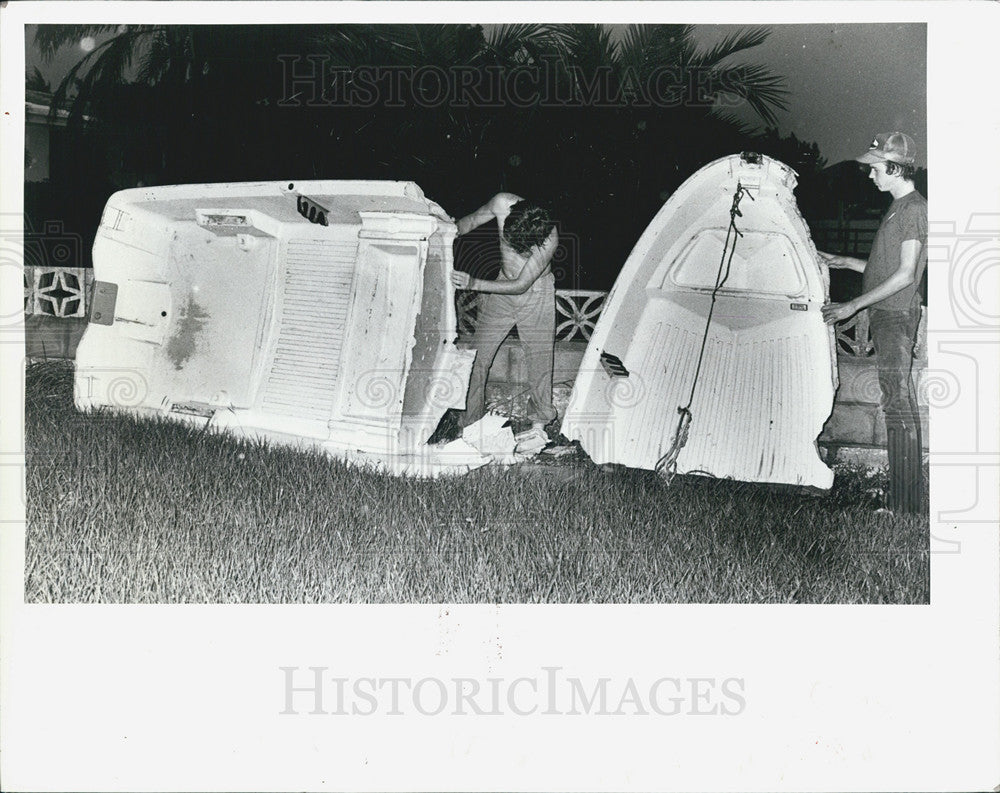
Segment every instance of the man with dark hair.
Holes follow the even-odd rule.
[[[534,428],[540,430],[557,416],[552,400],[552,379],[555,324],[555,302],[554,277],[549,265],[559,241],[555,223],[547,209],[525,201],[516,194],[501,192],[473,213],[457,220],[458,234],[462,235],[494,219],[498,225],[502,272],[497,280],[484,280],[458,270],[451,272],[454,287],[485,293],[479,300],[475,334],[472,344],[476,355],[467,395],[466,410],[460,425],[467,426],[484,416],[486,380],[497,350],[515,324],[525,353],[531,401],[529,417]]]
[[[870,166],[870,177],[878,190],[891,193],[894,200],[878,230],[867,262],[851,257],[820,253],[830,267],[852,269],[863,273],[862,294],[846,303],[831,303],[822,308],[823,319],[829,324],[843,321],[862,309],[868,309],[870,330],[877,357],[878,374],[887,431],[890,483],[887,505],[891,511],[918,512],[920,508],[923,481],[919,414],[911,375],[913,354],[920,314],[919,284],[927,263],[927,201],[915,188],[913,181],[915,144],[911,137],[900,132],[878,134],[866,153],[855,159]]]

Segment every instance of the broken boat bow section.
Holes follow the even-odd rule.
[[[793,196],[796,174],[782,163],[758,154],[728,156],[705,166],[686,181],[659,211],[629,256],[608,299],[585,354],[561,430],[568,438],[578,440],[594,461],[652,469],[679,445],[675,472],[830,488],[833,472],[820,460],[816,440],[832,410],[837,375],[833,330],[823,322],[820,310],[828,295],[828,271],[820,260]],[[677,433],[683,407],[691,410],[686,443]]]
[[[289,443],[316,445],[334,454],[402,472],[432,474],[447,469],[466,470],[484,462],[455,452],[441,460],[440,450],[425,444],[447,407],[463,408],[474,353],[456,348],[454,293],[449,277],[456,227],[448,215],[413,183],[401,182],[308,181],[300,182],[192,185],[133,189],[114,194],[106,206],[94,247],[95,293],[89,325],[77,351],[76,400],[79,409],[108,407],[228,429],[234,433]]]

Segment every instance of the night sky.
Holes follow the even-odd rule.
[[[746,52],[746,59],[765,63],[787,80],[789,110],[778,112],[779,130],[817,144],[829,164],[852,158],[865,151],[875,133],[899,130],[909,133],[918,143],[917,165],[926,166],[926,123],[927,68],[926,26],[922,24],[770,25],[771,35],[762,45]],[[741,26],[698,26],[697,39],[707,46]],[[742,120],[753,121],[752,115],[736,113]]]

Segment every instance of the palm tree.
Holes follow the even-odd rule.
[[[411,178],[446,206],[460,210],[501,186],[553,202],[593,263],[583,269],[620,266],[628,249],[666,195],[706,160],[747,147],[751,132],[718,107],[726,97],[745,102],[768,125],[785,103],[784,81],[762,65],[736,60],[765,40],[768,31],[751,27],[702,52],[695,45],[690,25],[630,26],[620,32],[604,26],[509,24],[483,28],[477,25],[363,25],[239,27],[184,26],[39,26],[35,41],[45,58],[88,35],[98,44],[69,71],[54,93],[53,108],[70,105],[75,120],[87,113],[126,128],[121,147],[142,150],[129,156],[154,160],[164,182],[294,178]],[[298,57],[298,69],[312,68],[307,56],[320,56],[326,91],[310,108],[287,101],[287,64]],[[378,84],[373,102],[336,99],[365,66],[393,82],[403,101],[392,104],[387,82]],[[507,80],[533,70],[539,75],[533,101],[512,101]],[[462,99],[459,73],[483,90],[499,88],[499,102]],[[447,77],[443,97],[433,78]]]
[[[728,37],[706,51],[696,46],[690,25],[632,25],[618,32],[601,25],[562,25],[549,28],[558,61],[558,95],[563,104],[526,131],[525,171],[540,173],[535,189],[553,191],[552,200],[567,216],[590,219],[580,224],[579,247],[585,252],[579,279],[592,285],[607,286],[652,215],[685,178],[711,159],[752,146],[754,133],[725,110],[735,101],[745,102],[766,123],[773,123],[776,113],[785,107],[784,80],[762,65],[738,60],[738,56],[763,42],[769,33],[756,27]]]
[[[699,50],[693,37],[693,27],[689,25],[629,25],[618,38],[604,25],[576,24],[552,26],[551,33],[566,69],[565,74],[577,96],[589,94],[587,84],[602,70],[612,93],[637,104],[634,90],[651,89],[653,104],[709,109],[724,95],[733,95],[747,103],[766,124],[775,124],[775,111],[786,108],[784,80],[762,64],[734,63],[730,59],[763,43],[770,33],[766,28],[752,27],[730,35],[706,51]]]
[[[25,84],[26,90],[42,93],[51,93],[51,84],[45,78],[38,66],[34,66],[32,72],[26,72],[26,80]]]
[[[71,68],[54,92],[52,111],[69,106],[71,126],[79,132],[82,115],[89,114],[107,124],[126,129],[132,146],[137,139],[158,156],[160,170],[172,181],[206,181],[206,170],[216,179],[240,170],[252,153],[268,152],[269,147],[254,145],[252,132],[265,115],[272,113],[281,81],[274,73],[281,54],[311,51],[315,46],[311,28],[271,27],[229,27],[194,25],[60,25],[39,27],[34,40],[44,58],[50,60],[59,49],[88,37],[100,42]]]
[[[328,116],[333,141],[327,166],[330,172],[351,174],[359,171],[394,178],[413,178],[443,201],[469,202],[468,196],[495,190],[504,182],[504,170],[528,117],[534,110],[507,106],[504,102],[478,101],[480,95],[500,96],[504,77],[511,69],[530,67],[555,49],[550,29],[543,25],[513,24],[492,27],[486,31],[479,25],[348,25],[322,35],[331,70],[341,82],[350,82],[358,70],[373,69],[379,74],[380,101],[374,104],[342,102]]]
[[[775,109],[783,107],[782,80],[757,64],[722,64],[763,42],[768,32],[757,28],[734,34],[704,53],[695,50],[690,26],[630,26],[616,39],[607,26],[510,24],[493,27],[485,36],[481,27],[469,25],[353,25],[349,26],[220,28],[208,26],[150,26],[142,25],[40,26],[34,39],[44,58],[51,58],[59,48],[88,37],[101,41],[74,66],[55,90],[54,108],[70,103],[77,120],[87,108],[112,107],[125,85],[155,87],[160,120],[191,129],[190,117],[208,113],[218,121],[226,112],[278,102],[274,77],[278,54],[323,53],[331,67],[408,67],[412,72],[423,67],[499,69],[539,65],[557,56],[563,67],[559,78],[578,97],[599,71],[611,75],[611,88],[623,96],[654,78],[659,89],[688,100],[693,77],[704,94],[698,115],[706,115],[705,103],[733,93],[749,104],[766,123],[773,123]],[[473,160],[482,156],[498,119],[515,117],[521,129],[539,114],[536,108],[516,108],[528,112],[495,114],[478,107],[458,108],[446,101],[440,113],[395,114],[397,138],[405,141],[407,133],[418,128],[435,128],[450,136],[449,152],[461,145]],[[419,97],[420,88],[403,84],[410,95]]]

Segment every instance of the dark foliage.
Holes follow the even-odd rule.
[[[69,167],[31,210],[41,221],[71,196],[85,222],[94,226],[111,191],[138,185],[321,178],[412,180],[457,217],[500,189],[514,191],[553,208],[564,245],[559,287],[609,289],[631,248],[660,206],[688,176],[712,159],[742,150],[757,150],[787,162],[800,173],[799,197],[807,217],[837,217],[816,145],[779,135],[773,128],[756,135],[727,114],[736,103],[746,103],[768,125],[785,105],[783,79],[745,57],[768,36],[766,29],[749,28],[706,51],[696,49],[688,25],[630,26],[616,41],[603,25],[509,25],[484,30],[475,25],[209,26],[39,26],[36,43],[47,56],[89,34],[100,41],[55,90],[53,106],[72,109]],[[860,200],[872,204],[870,185]]]

